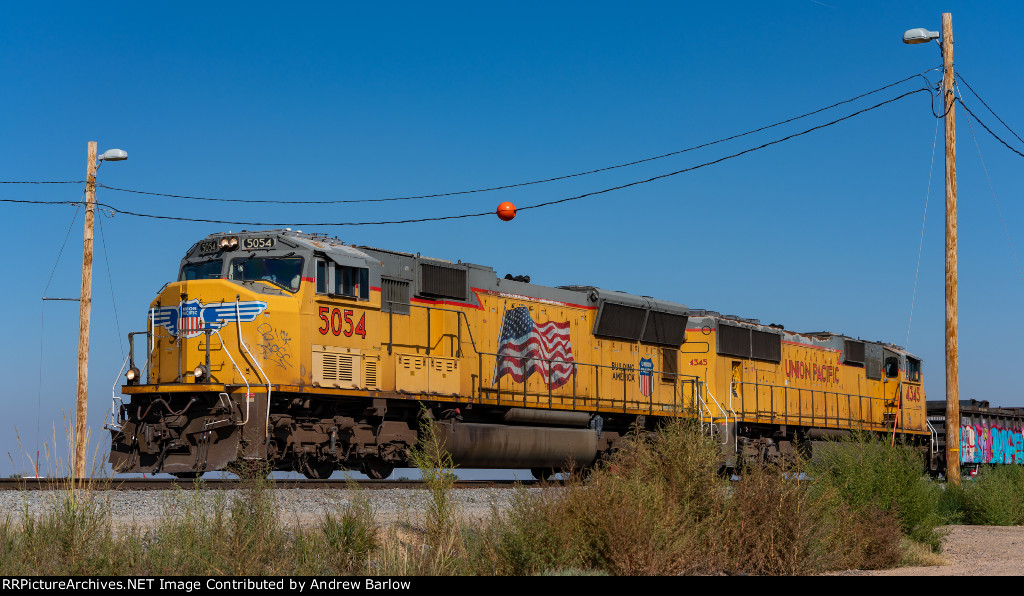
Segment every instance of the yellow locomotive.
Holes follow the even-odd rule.
[[[586,467],[613,450],[630,427],[653,428],[670,417],[692,417],[721,441],[725,457],[784,457],[797,444],[861,429],[928,442],[930,430],[926,420],[921,361],[895,345],[857,340],[834,333],[801,333],[662,300],[584,286],[544,287],[521,277],[500,279],[490,267],[347,244],[333,238],[283,230],[211,235],[195,244],[182,260],[177,281],[165,285],[150,306],[146,332],[133,333],[124,396],[115,398],[110,461],[118,472],[165,472],[187,478],[246,459],[266,460],[274,469],[299,471],[311,478],[323,478],[340,468],[355,469],[377,479],[389,476],[395,466],[405,466],[424,414],[436,422],[457,465],[468,468],[528,468],[541,477],[569,462]],[[136,364],[139,335],[145,340],[143,369]]]

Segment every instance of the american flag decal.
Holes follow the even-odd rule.
[[[505,312],[497,350],[498,356],[492,384],[508,373],[516,382],[522,382],[535,372],[539,373],[551,390],[563,386],[575,372],[570,336],[570,322],[550,322],[539,324],[534,322],[527,307],[518,307]]]
[[[653,363],[651,359],[647,358],[642,358],[639,363],[639,369],[638,374],[640,393],[646,397],[650,397],[653,390]]]
[[[179,329],[187,333],[201,330],[203,325],[200,306],[198,302],[187,302],[181,306],[181,319],[179,325]]]

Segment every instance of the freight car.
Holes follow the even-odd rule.
[[[1024,407],[990,407],[989,402],[971,399],[959,401],[960,422],[959,427],[959,452],[961,473],[974,477],[984,465],[1015,464],[1024,464]],[[937,475],[945,472],[947,455],[946,426],[946,401],[926,401],[928,421],[936,432],[929,455],[929,467],[932,474]]]
[[[541,287],[523,276],[499,278],[490,267],[344,243],[331,237],[279,230],[208,235],[191,247],[181,262],[177,280],[163,286],[150,306],[146,331],[130,334],[123,396],[114,395],[110,461],[115,470],[193,476],[246,460],[261,460],[278,470],[294,470],[317,479],[345,467],[380,479],[407,462],[423,416],[433,419],[457,465],[467,468],[529,468],[540,478],[569,462],[586,467],[613,451],[631,427],[654,428],[671,417],[691,417],[719,441],[729,464],[741,457],[777,458],[792,454],[797,446],[860,429],[928,444],[931,434],[926,418],[921,360],[897,346],[828,332],[804,333],[653,298],[587,286]]]

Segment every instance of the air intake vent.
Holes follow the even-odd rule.
[[[313,345],[312,355],[313,365],[312,381],[315,386],[341,388],[354,388],[359,386],[362,357],[357,349],[320,345]]]
[[[781,362],[781,335],[734,325],[730,325],[720,321],[718,327],[718,353],[725,355],[774,362]]]
[[[642,341],[646,343],[669,346],[680,346],[684,341],[687,320],[686,316],[651,310],[644,331]]]
[[[865,343],[860,341],[844,340],[844,362],[850,364],[864,366],[865,360]]]
[[[605,302],[601,307],[599,318],[594,334],[600,336],[636,341],[640,338],[645,318],[645,309],[627,305]]]
[[[382,310],[385,312],[392,312],[396,314],[410,314],[410,282],[405,280],[401,280],[382,278]]]
[[[378,379],[378,360],[368,357],[364,360],[365,386],[371,389],[375,389],[379,388]]]
[[[322,354],[323,370],[323,379],[326,381],[332,381],[350,383],[353,381],[353,357],[349,355],[331,354]]]
[[[421,294],[430,296],[466,300],[466,270],[452,267],[421,263]]]

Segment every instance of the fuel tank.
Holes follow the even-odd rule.
[[[596,458],[598,447],[597,430],[468,423],[447,421],[438,424],[445,447],[451,454],[455,465],[466,468],[548,468],[559,469],[570,463],[578,467],[591,464]]]

